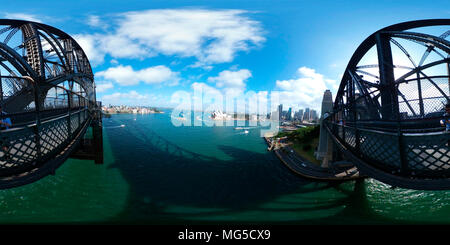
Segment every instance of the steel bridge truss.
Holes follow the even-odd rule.
[[[54,172],[57,167],[68,157],[83,136],[92,120],[96,103],[94,79],[89,60],[77,42],[67,34],[53,27],[44,24],[27,21],[0,19],[0,104],[7,115],[0,115],[4,118],[10,118],[12,122],[12,127],[8,129],[2,128],[0,135],[0,188],[7,188],[30,183]]]
[[[450,189],[450,135],[440,123],[445,113],[445,105],[450,102],[449,96],[450,82],[450,49],[449,32],[450,19],[438,19],[407,22],[387,27],[372,34],[361,44],[353,55],[345,71],[336,97],[332,115],[325,124],[336,144],[346,156],[355,162],[360,170],[369,176],[395,186],[416,189]]]

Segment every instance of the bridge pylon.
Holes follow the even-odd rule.
[[[333,157],[336,154],[333,154],[334,150],[332,139],[325,127],[323,120],[331,114],[333,109],[333,100],[331,90],[327,90],[324,92],[321,109],[320,128],[319,144],[316,153],[316,159],[321,161],[321,167],[328,168],[330,163],[334,160]]]
[[[103,164],[104,160],[103,147],[103,136],[102,119],[103,115],[101,109],[101,102],[97,101],[95,108],[92,112],[92,120],[89,126],[89,130],[91,133],[85,135],[78,146],[70,156],[70,158],[85,160],[93,160],[97,164]]]

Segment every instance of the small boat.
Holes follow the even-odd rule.
[[[250,132],[247,130],[245,130],[244,133],[247,134]]]
[[[121,125],[119,126],[121,127],[125,127],[125,125],[123,124]]]

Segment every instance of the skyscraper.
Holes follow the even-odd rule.
[[[303,109],[300,109],[298,112],[298,118],[297,119],[301,121],[303,120],[303,117],[304,113]]]
[[[318,119],[317,112],[317,111],[312,109],[310,112],[310,121],[313,121]]]
[[[304,113],[303,120],[306,121],[310,121],[310,108],[306,108]]]
[[[292,108],[290,107],[288,111],[286,116],[286,120],[290,121],[291,119],[292,121]]]
[[[282,118],[283,110],[283,106],[281,103],[278,107],[277,112],[278,110],[278,116],[279,118],[277,119],[281,120]]]

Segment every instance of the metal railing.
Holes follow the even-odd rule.
[[[356,156],[373,166],[388,173],[403,176],[419,178],[450,178],[450,133],[444,131],[442,127],[431,132],[424,132],[417,130],[391,132],[384,130],[379,130],[353,126],[344,125],[327,121],[325,125],[336,138],[343,145]]]
[[[78,132],[86,126],[91,119],[88,108],[78,108],[78,110],[55,117],[42,120],[39,125],[37,123],[1,130],[0,135],[0,176],[8,176],[25,172],[33,169],[59,154],[74,140]]]
[[[78,43],[66,33],[56,28],[40,23],[28,21],[1,19],[0,24],[0,98],[0,104],[4,113],[0,113],[0,119],[4,120],[8,117],[12,123],[7,130],[0,126],[0,151],[0,188],[7,188],[30,183],[54,172],[76,148],[90,122],[96,120],[92,117],[97,113],[94,78],[88,58]]]

